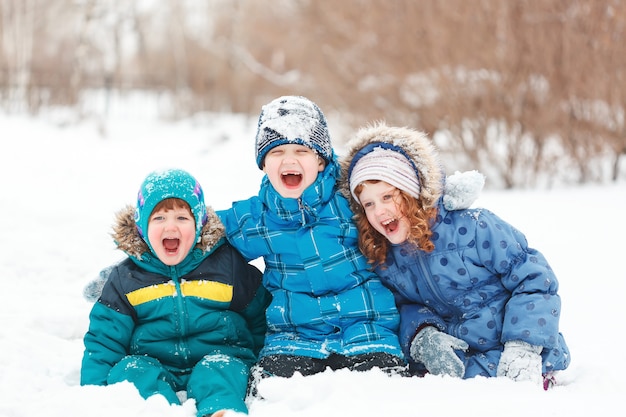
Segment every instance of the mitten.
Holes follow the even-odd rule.
[[[112,265],[107,267],[100,271],[99,275],[88,283],[83,289],[83,296],[87,301],[92,302],[96,302],[99,298],[102,292],[104,286],[107,281],[112,270],[115,265]]]
[[[445,183],[443,198],[444,207],[448,210],[460,210],[469,208],[477,199],[485,183],[485,176],[477,171],[470,171],[462,172],[456,171],[455,174],[448,176]]]
[[[437,375],[447,375],[462,378],[465,372],[465,367],[460,358],[456,355],[455,350],[467,350],[469,346],[466,342],[440,331],[431,325],[423,329],[416,335],[411,344],[410,349],[411,356],[414,360],[423,364],[430,373]]]
[[[505,376],[516,381],[532,381],[540,383],[542,380],[542,358],[540,354],[543,348],[542,346],[537,346],[521,341],[518,340],[506,342],[498,365],[497,372],[497,377]]]

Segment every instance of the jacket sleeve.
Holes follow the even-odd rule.
[[[444,320],[433,312],[429,308],[422,305],[408,303],[410,304],[400,304],[398,307],[401,317],[400,332],[399,336],[402,349],[407,357],[410,357],[410,346],[418,329],[428,325],[432,325],[436,327],[441,331],[446,331],[446,327]]]
[[[128,347],[134,324],[132,317],[121,313],[107,306],[100,302],[96,302],[91,311],[89,328],[84,337],[85,349],[81,369],[81,385],[106,385],[107,377],[112,367],[128,354]]]
[[[261,246],[261,242],[265,239],[253,239],[248,234],[247,229],[254,230],[255,234],[262,234],[262,229],[259,218],[261,212],[260,201],[254,198],[253,199],[235,202],[230,209],[222,210],[216,212],[225,228],[227,238],[230,244],[236,248],[247,261],[253,260],[263,256],[268,249]]]
[[[491,212],[485,211],[479,220],[476,235],[479,254],[486,267],[499,276],[503,285],[511,294],[506,306],[501,339],[502,343],[512,340],[521,340],[537,346],[554,347],[560,337],[558,332],[561,303],[558,292],[558,282],[555,275],[544,256],[538,251],[529,247],[526,238],[523,234]]]
[[[421,303],[418,303],[414,300],[409,299],[397,290],[394,285],[390,283],[388,287],[394,296],[394,300],[400,315],[399,340],[404,353],[406,357],[410,357],[410,347],[417,330],[427,325],[432,325],[444,332],[447,327],[445,321],[435,312],[430,308]],[[377,269],[376,271],[382,278],[391,272],[385,270]],[[385,279],[389,282],[393,282],[390,276]]]

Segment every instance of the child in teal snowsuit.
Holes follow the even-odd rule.
[[[265,311],[271,296],[261,285],[261,272],[248,263],[225,239],[223,226],[212,209],[205,206],[202,189],[192,176],[181,170],[168,170],[149,174],[141,186],[136,207],[128,206],[118,213],[113,235],[119,249],[129,257],[110,269],[101,294],[91,311],[89,329],[84,338],[85,350],[81,371],[81,385],[108,385],[123,381],[132,381],[144,398],[161,393],[171,404],[179,404],[178,391],[186,391],[187,397],[195,399],[199,416],[221,416],[226,410],[247,413],[245,398],[250,367],[256,360],[263,343],[265,331]]]

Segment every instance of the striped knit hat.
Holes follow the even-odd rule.
[[[263,106],[258,122],[258,128],[256,138],[256,159],[258,167],[263,170],[263,161],[268,151],[277,146],[287,144],[297,144],[306,146],[312,149],[328,163],[333,158],[333,151],[325,117],[317,105],[305,97],[295,96],[282,96]]]
[[[349,186],[350,191],[356,202],[360,202],[354,191],[357,186],[367,180],[382,180],[397,188],[406,192],[413,197],[417,199],[420,195],[420,184],[417,173],[418,172],[411,159],[409,159],[401,148],[388,143],[379,142],[369,144],[359,151],[354,157],[348,171]]]

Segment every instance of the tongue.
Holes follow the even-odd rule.
[[[178,248],[179,240],[180,239],[164,239],[163,241],[163,245],[165,249],[170,250],[175,250]]]
[[[398,224],[397,220],[395,220],[393,221],[387,225],[387,229],[389,232],[393,232],[397,229],[398,225]]]
[[[290,186],[296,186],[300,184],[302,178],[301,175],[287,174],[289,175],[283,175],[283,181],[285,185]]]

